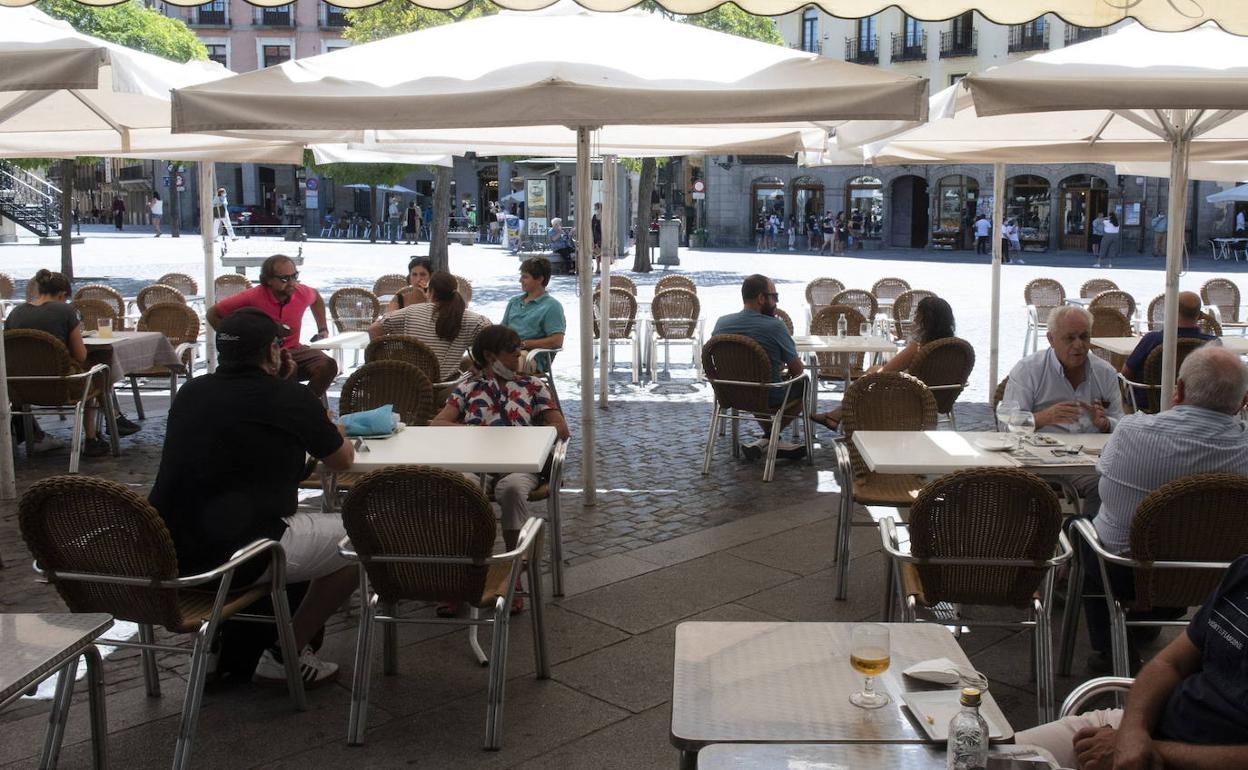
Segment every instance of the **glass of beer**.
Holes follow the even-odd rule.
[[[113,336],[113,323],[111,318],[102,318],[98,320],[97,335],[99,339],[111,339]]]
[[[880,708],[891,701],[886,693],[875,692],[872,679],[888,670],[890,664],[889,633],[886,626],[878,624],[860,624],[851,629],[850,664],[853,669],[864,676],[864,683],[862,691],[853,693],[849,699],[856,706],[868,709]]]

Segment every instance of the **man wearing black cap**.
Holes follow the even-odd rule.
[[[221,320],[215,337],[221,360],[217,372],[193,379],[180,390],[169,411],[167,433],[158,474],[149,499],[171,530],[182,574],[194,574],[223,564],[237,550],[262,537],[279,540],[285,550],[288,583],[311,581],[308,592],[293,617],[296,645],[303,651],[300,661],[305,683],[312,685],[335,677],[337,664],[320,661],[306,645],[356,587],[356,569],[337,554],[337,543],[346,535],[339,516],[298,511],[297,486],[304,476],[307,453],[335,471],[347,471],[354,459],[353,447],[331,421],[317,395],[285,376],[294,364],[281,342],[291,331],[257,308],[243,308]],[[285,681],[285,670],[273,649],[263,653],[255,675],[257,681]],[[235,577],[237,583],[260,577],[255,573]]]

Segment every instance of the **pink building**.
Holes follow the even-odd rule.
[[[167,16],[183,19],[209,49],[209,57],[236,72],[244,72],[277,64],[290,59],[317,55],[349,45],[340,35],[347,22],[343,10],[325,3],[306,0],[272,8],[259,8],[240,0],[215,0],[199,7],[185,8],[161,3],[161,10]]]

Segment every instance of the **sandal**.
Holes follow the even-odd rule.
[[[513,616],[523,612],[524,608],[524,597],[518,594],[519,591],[523,590],[520,577],[517,574],[515,585],[516,592],[513,596],[510,612]]]
[[[822,414],[815,414],[811,415],[810,420],[830,430],[835,431],[839,428],[839,420],[832,418],[826,413]]]

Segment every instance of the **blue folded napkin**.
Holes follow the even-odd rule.
[[[387,404],[372,410],[341,415],[338,422],[345,428],[347,436],[366,436],[390,434],[398,424],[398,416],[394,413],[393,405]]]

